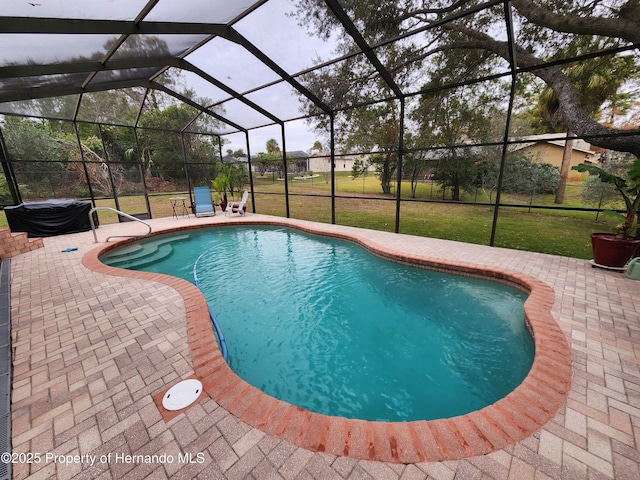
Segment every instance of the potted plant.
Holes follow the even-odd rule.
[[[612,185],[621,196],[625,204],[625,216],[624,221],[617,229],[616,233],[595,233],[591,234],[594,258],[593,262],[597,265],[614,268],[622,269],[640,246],[640,238],[633,231],[636,224],[636,215],[640,215],[640,157],[636,157],[625,174],[617,175],[595,165],[581,164],[573,167],[574,170],[598,176],[600,181]]]
[[[227,196],[227,192],[230,188],[229,178],[226,172],[218,174],[216,178],[212,181],[212,187],[217,193],[219,200],[219,204],[222,211],[224,212],[226,208],[228,201]]]
[[[231,195],[233,201],[235,198],[235,192],[240,192],[242,189],[246,181],[246,173],[244,168],[242,165],[225,163],[221,165],[220,172],[212,182],[212,186],[219,196],[219,204],[222,210],[225,211],[228,201],[228,195]]]

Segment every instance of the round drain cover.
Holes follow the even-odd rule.
[[[163,407],[168,410],[179,410],[187,407],[197,400],[202,390],[202,385],[200,381],[195,379],[189,379],[182,381],[170,388],[164,395],[162,403]]]

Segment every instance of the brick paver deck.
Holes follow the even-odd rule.
[[[237,390],[225,408],[206,394],[191,408],[166,421],[154,400],[170,386],[216,361],[201,363],[188,322],[192,302],[183,300],[183,286],[103,273],[85,267],[96,245],[90,232],[44,239],[44,248],[13,257],[11,298],[13,353],[12,431],[13,453],[31,453],[33,462],[13,464],[14,478],[276,478],[291,479],[372,478],[376,479],[529,478],[640,478],[640,456],[637,439],[640,434],[640,362],[638,356],[640,329],[640,283],[618,273],[592,268],[587,261],[322,224],[331,235],[354,232],[368,242],[404,255],[436,258],[461,264],[472,264],[488,271],[505,269],[546,284],[555,293],[551,312],[570,347],[572,382],[567,396],[551,419],[520,440],[491,453],[455,460],[444,449],[443,461],[383,462],[335,455],[333,451],[321,453],[299,447],[301,434],[287,440],[279,424],[268,433],[256,427],[256,419],[235,416],[245,392]],[[244,221],[217,216],[212,218],[151,220],[154,230],[194,224]],[[98,238],[142,228],[129,223],[99,227]],[[253,399],[243,411],[264,408],[263,402]],[[269,220],[269,216],[247,215],[247,220]],[[311,228],[313,223],[291,220],[292,224]],[[288,415],[266,407],[271,415]],[[77,251],[61,252],[69,247],[78,247]],[[488,433],[483,441],[493,443]]]

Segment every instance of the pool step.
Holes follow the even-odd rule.
[[[170,244],[159,245],[152,253],[147,253],[134,259],[122,259],[114,264],[112,263],[109,265],[127,269],[140,269],[167,258],[173,253],[173,246]]]
[[[174,235],[170,237],[153,240],[138,244],[134,244],[123,248],[100,259],[107,265],[121,268],[134,269],[141,268],[168,257],[173,253],[173,245],[180,242],[188,239],[190,235]]]

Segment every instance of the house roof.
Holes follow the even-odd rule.
[[[510,146],[509,151],[515,151],[523,149],[539,143],[545,143],[558,146],[564,149],[566,143],[567,135],[566,133],[554,133],[552,134],[548,134],[534,135],[522,137],[511,141],[516,141],[519,143],[512,143]],[[596,155],[595,151],[591,150],[591,145],[582,139],[575,138],[573,142],[573,150],[582,152],[588,155]]]
[[[294,159],[307,159],[309,158],[309,154],[303,151],[290,151],[286,153],[287,158]]]

